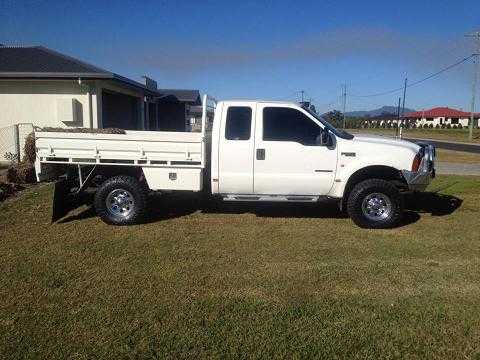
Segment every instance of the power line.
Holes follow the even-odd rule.
[[[473,54],[460,60],[440,70],[421,79],[414,82],[408,84],[406,87],[411,87],[419,84],[439,75],[463,63],[467,61],[477,54]],[[380,96],[390,94],[404,90],[404,86],[382,92],[372,94],[364,95],[358,95],[350,94],[350,96],[359,97],[363,98]]]

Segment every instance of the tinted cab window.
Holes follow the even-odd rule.
[[[228,108],[227,112],[225,130],[225,138],[228,140],[249,140],[251,135],[251,131],[252,109],[249,107],[234,106]]]
[[[263,110],[263,141],[290,141],[300,143],[304,145],[316,145],[320,131],[320,127],[313,121],[303,113],[295,109],[278,107],[265,107]]]

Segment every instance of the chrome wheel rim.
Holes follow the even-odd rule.
[[[392,203],[388,196],[384,194],[380,193],[372,193],[365,197],[362,203],[362,211],[364,216],[373,221],[379,221],[387,219],[391,215],[392,211]]]
[[[133,196],[129,191],[122,189],[115,189],[109,193],[106,199],[106,206],[109,213],[117,217],[127,218],[134,210],[135,202]]]

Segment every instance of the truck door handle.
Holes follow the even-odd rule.
[[[256,152],[256,159],[259,160],[265,160],[265,149],[257,149]]]

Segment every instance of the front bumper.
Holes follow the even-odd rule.
[[[434,146],[430,144],[422,143],[418,143],[421,147],[420,151],[424,153],[423,154],[421,162],[418,171],[414,171],[402,170],[402,174],[408,186],[409,190],[414,191],[424,191],[431,181],[435,176],[435,167],[434,167],[436,155],[436,151]]]

